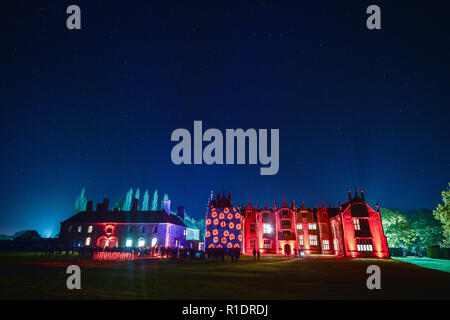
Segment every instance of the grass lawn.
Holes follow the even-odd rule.
[[[436,259],[425,257],[395,257],[392,259],[394,259],[410,263],[426,268],[438,270],[450,273],[450,260]]]
[[[351,259],[322,256],[309,256],[303,260],[291,258],[271,257],[263,257],[260,262],[253,261],[251,257],[243,257],[238,264],[227,263],[221,264],[153,259],[130,262],[93,262],[85,260],[78,260],[78,256],[42,256],[38,254],[28,253],[4,254],[0,255],[0,299],[450,299],[450,273],[424,268],[398,260],[358,259]],[[66,267],[71,264],[77,264],[82,268],[82,290],[67,290],[66,285]],[[380,265],[382,290],[368,290],[366,286],[366,267],[372,264]]]

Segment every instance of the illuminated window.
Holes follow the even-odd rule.
[[[322,242],[322,246],[323,250],[329,250],[330,248],[329,244],[329,240],[323,240]]]
[[[255,225],[256,224],[252,223],[248,226],[251,227],[249,229],[250,233],[255,233],[256,228],[255,230]]]
[[[154,237],[151,242],[151,246],[153,247],[156,246],[157,242],[157,238],[155,237]]]
[[[308,229],[311,230],[316,230],[317,229],[317,225],[314,223],[309,223],[308,225]]]
[[[153,233],[157,233],[158,231],[158,226],[154,226],[153,229]]]
[[[271,249],[271,240],[269,239],[264,239],[264,248],[267,249]]]
[[[269,224],[263,224],[263,229],[265,234],[269,234],[272,233],[273,229],[272,231],[272,226]]]
[[[87,232],[88,233],[92,233],[93,227],[94,226],[89,226]]]
[[[187,231],[188,230],[184,229],[183,235],[186,236],[187,232]]]
[[[87,237],[85,241],[85,245],[88,246],[90,245],[91,238],[89,237]]]
[[[304,244],[304,236],[303,235],[299,235],[299,245],[303,246]]]
[[[144,247],[145,245],[145,239],[141,238],[138,240],[138,247]]]
[[[71,232],[72,230],[72,226],[71,224],[68,228],[68,232]]]
[[[371,252],[373,251],[372,240],[370,239],[357,239],[357,250],[363,252]]]
[[[317,239],[317,235],[309,235],[309,239],[311,247],[312,246],[317,246],[318,244]]]
[[[126,242],[126,247],[131,247],[133,243],[132,239],[127,239]]]
[[[250,248],[252,249],[256,248],[256,240],[255,239],[251,239],[250,242]]]
[[[145,226],[141,226],[140,231],[141,233],[145,233]]]
[[[78,226],[77,231],[80,233],[82,230],[82,226]]]
[[[359,219],[355,218],[353,219],[354,225],[354,229],[357,230],[361,230],[360,223]]]
[[[296,228],[297,226],[297,230],[302,230],[303,228],[303,224],[301,223],[297,223]]]

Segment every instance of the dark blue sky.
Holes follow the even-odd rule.
[[[108,196],[112,203],[131,187],[168,193],[174,205],[184,205],[189,215],[203,217],[209,191],[232,191],[235,202],[282,201],[282,196],[313,207],[323,199],[334,204],[347,198],[346,191],[356,186],[365,189],[368,203],[389,207],[412,208],[434,208],[450,178],[450,92],[449,2],[376,1],[382,9],[382,30],[370,31],[365,28],[366,8],[376,2],[355,1],[155,1],[150,4],[145,1],[5,1],[0,4],[2,15],[0,99],[1,106],[1,190],[0,232],[9,234],[22,229],[37,229],[42,235],[57,234],[59,222],[70,216],[74,200],[82,187],[86,187],[88,198],[98,202]],[[192,133],[194,120],[202,120],[205,128],[280,128],[280,169],[276,176],[259,176],[259,166],[174,166],[170,160],[170,133],[177,128],[188,128]],[[78,4],[82,12],[82,31],[66,30],[66,6]]]

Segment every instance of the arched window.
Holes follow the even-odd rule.
[[[157,243],[157,239],[158,238],[154,237],[151,242],[151,246],[154,247]]]
[[[89,237],[87,237],[85,241],[85,245],[88,246],[90,245],[91,238]]]
[[[145,242],[146,242],[144,238],[139,238],[138,243],[138,247],[143,247],[145,246]]]
[[[88,228],[87,234],[88,233],[92,233],[93,227],[91,224]]]
[[[126,240],[126,247],[131,247],[133,243],[133,240],[129,238]]]

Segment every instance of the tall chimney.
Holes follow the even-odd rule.
[[[132,206],[131,211],[137,211],[138,209],[138,202],[139,200],[135,198],[133,198],[132,201]]]
[[[351,192],[349,189],[348,194],[348,198],[350,202],[351,200]]]
[[[93,210],[93,202],[94,201],[91,200],[87,201],[86,210],[86,212],[92,212]]]
[[[362,190],[360,191],[362,200],[365,201],[365,199],[364,190]]]
[[[184,211],[184,207],[182,206],[178,206],[177,210],[177,214],[183,221],[185,217]]]
[[[105,198],[104,197],[102,208],[105,212],[108,212],[109,208],[108,209],[109,203],[109,199]]]
[[[96,206],[96,212],[100,212],[102,209],[102,203],[97,203]]]
[[[163,200],[163,209],[169,214],[170,214],[170,210],[171,200]]]
[[[354,189],[355,195],[355,197],[358,197],[358,192],[356,187],[356,185]]]

